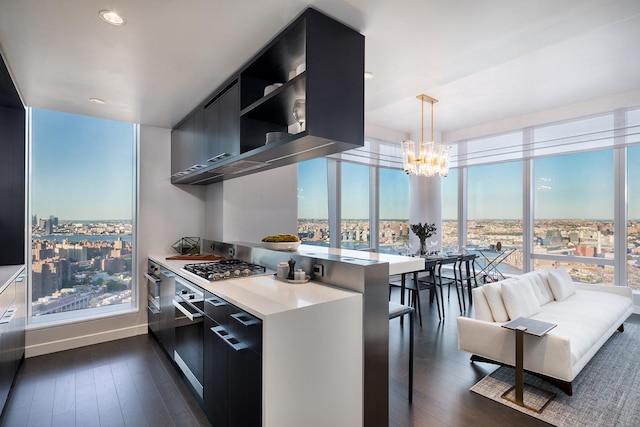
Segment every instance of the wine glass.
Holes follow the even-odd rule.
[[[431,248],[430,253],[432,253],[434,255],[438,255],[437,247],[439,242],[437,239],[432,239],[434,240],[430,240],[429,245]]]
[[[306,104],[305,99],[295,99],[293,106],[293,110],[292,114],[294,119],[299,123],[300,128],[300,132],[304,131],[304,124],[306,117]]]
[[[411,240],[410,239],[408,246],[409,251],[408,255],[411,256],[415,256],[416,250],[416,242]]]

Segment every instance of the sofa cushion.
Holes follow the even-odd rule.
[[[526,274],[520,277],[526,277],[532,285],[533,289],[540,306],[548,303],[554,300],[554,296],[548,284],[547,279],[547,272],[543,271],[534,271]]]
[[[476,288],[472,290],[473,295],[473,299],[474,317],[479,320],[490,322],[494,322],[495,320],[493,316],[485,294],[482,290],[482,288]]]
[[[518,280],[508,281],[501,282],[502,297],[507,312],[511,320],[520,317],[529,317],[539,312],[540,306],[531,285],[528,280]]]
[[[489,283],[482,286],[484,293],[494,319],[497,322],[505,322],[509,321],[509,317],[504,304],[501,293],[501,282],[497,282],[493,283]]]
[[[548,279],[549,285],[556,301],[563,301],[569,296],[574,294],[576,290],[575,286],[568,272],[563,266],[554,270],[550,270],[548,273]]]

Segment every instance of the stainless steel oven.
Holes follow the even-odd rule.
[[[201,399],[203,395],[203,372],[204,308],[204,290],[198,286],[176,276],[175,281],[175,294],[173,305],[175,309],[174,326],[175,345],[174,350],[174,360]]]

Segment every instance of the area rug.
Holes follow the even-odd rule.
[[[562,427],[585,426],[640,426],[640,325],[626,322],[624,333],[616,332],[592,359],[573,382],[573,396],[569,396],[552,385],[534,376],[525,374],[525,382],[556,393],[556,397],[547,405],[541,414],[521,407],[501,398],[501,395],[515,383],[515,373],[512,367],[500,367],[472,387],[471,391],[506,405],[556,426]]]

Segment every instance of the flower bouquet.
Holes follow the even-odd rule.
[[[436,233],[437,229],[434,222],[432,225],[427,223],[423,224],[420,222],[417,224],[410,224],[410,228],[413,233],[419,238],[420,242],[420,255],[426,254],[426,239],[432,236]]]

